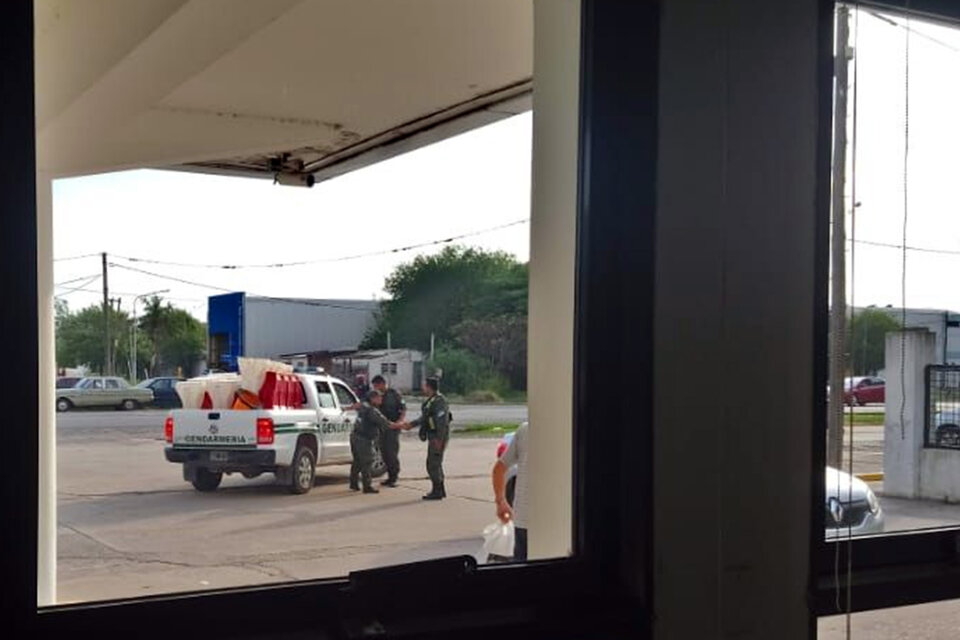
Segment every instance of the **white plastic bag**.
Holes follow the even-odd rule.
[[[484,541],[483,548],[483,553],[489,556],[497,556],[501,558],[512,558],[514,554],[515,536],[515,523],[511,520],[506,523],[499,522],[486,526],[483,532]]]

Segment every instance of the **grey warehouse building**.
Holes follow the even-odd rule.
[[[372,300],[309,299],[260,297],[239,292],[208,297],[209,367],[224,371],[236,371],[238,357],[256,357],[279,358],[286,354],[299,353],[317,353],[336,354],[356,351],[373,322],[379,302]]]

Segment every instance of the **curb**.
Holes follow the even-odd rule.
[[[869,473],[865,473],[855,474],[856,477],[866,482],[874,482],[883,481],[884,477],[884,472],[871,472]]]

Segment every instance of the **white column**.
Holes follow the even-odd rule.
[[[37,172],[37,213],[38,323],[39,402],[38,527],[38,607],[56,604],[57,550],[57,477],[55,395],[56,364],[55,359],[52,188],[52,181],[49,175]]]
[[[529,557],[535,559],[568,555],[572,548],[572,420],[575,248],[577,200],[577,164],[579,117],[580,0],[537,0],[534,4],[533,147],[528,349],[529,449],[528,455]]]
[[[885,402],[884,455],[884,495],[908,498],[919,498],[920,480],[920,460],[924,434],[925,367],[937,361],[937,335],[925,328],[887,333],[885,343],[885,373],[886,379]],[[903,374],[901,379],[901,361]]]

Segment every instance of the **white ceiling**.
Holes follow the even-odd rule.
[[[532,62],[532,0],[35,0],[38,168],[54,175],[76,175],[139,167],[177,166],[192,170],[273,175],[282,159],[284,171],[312,171],[321,179],[528,108]]]

